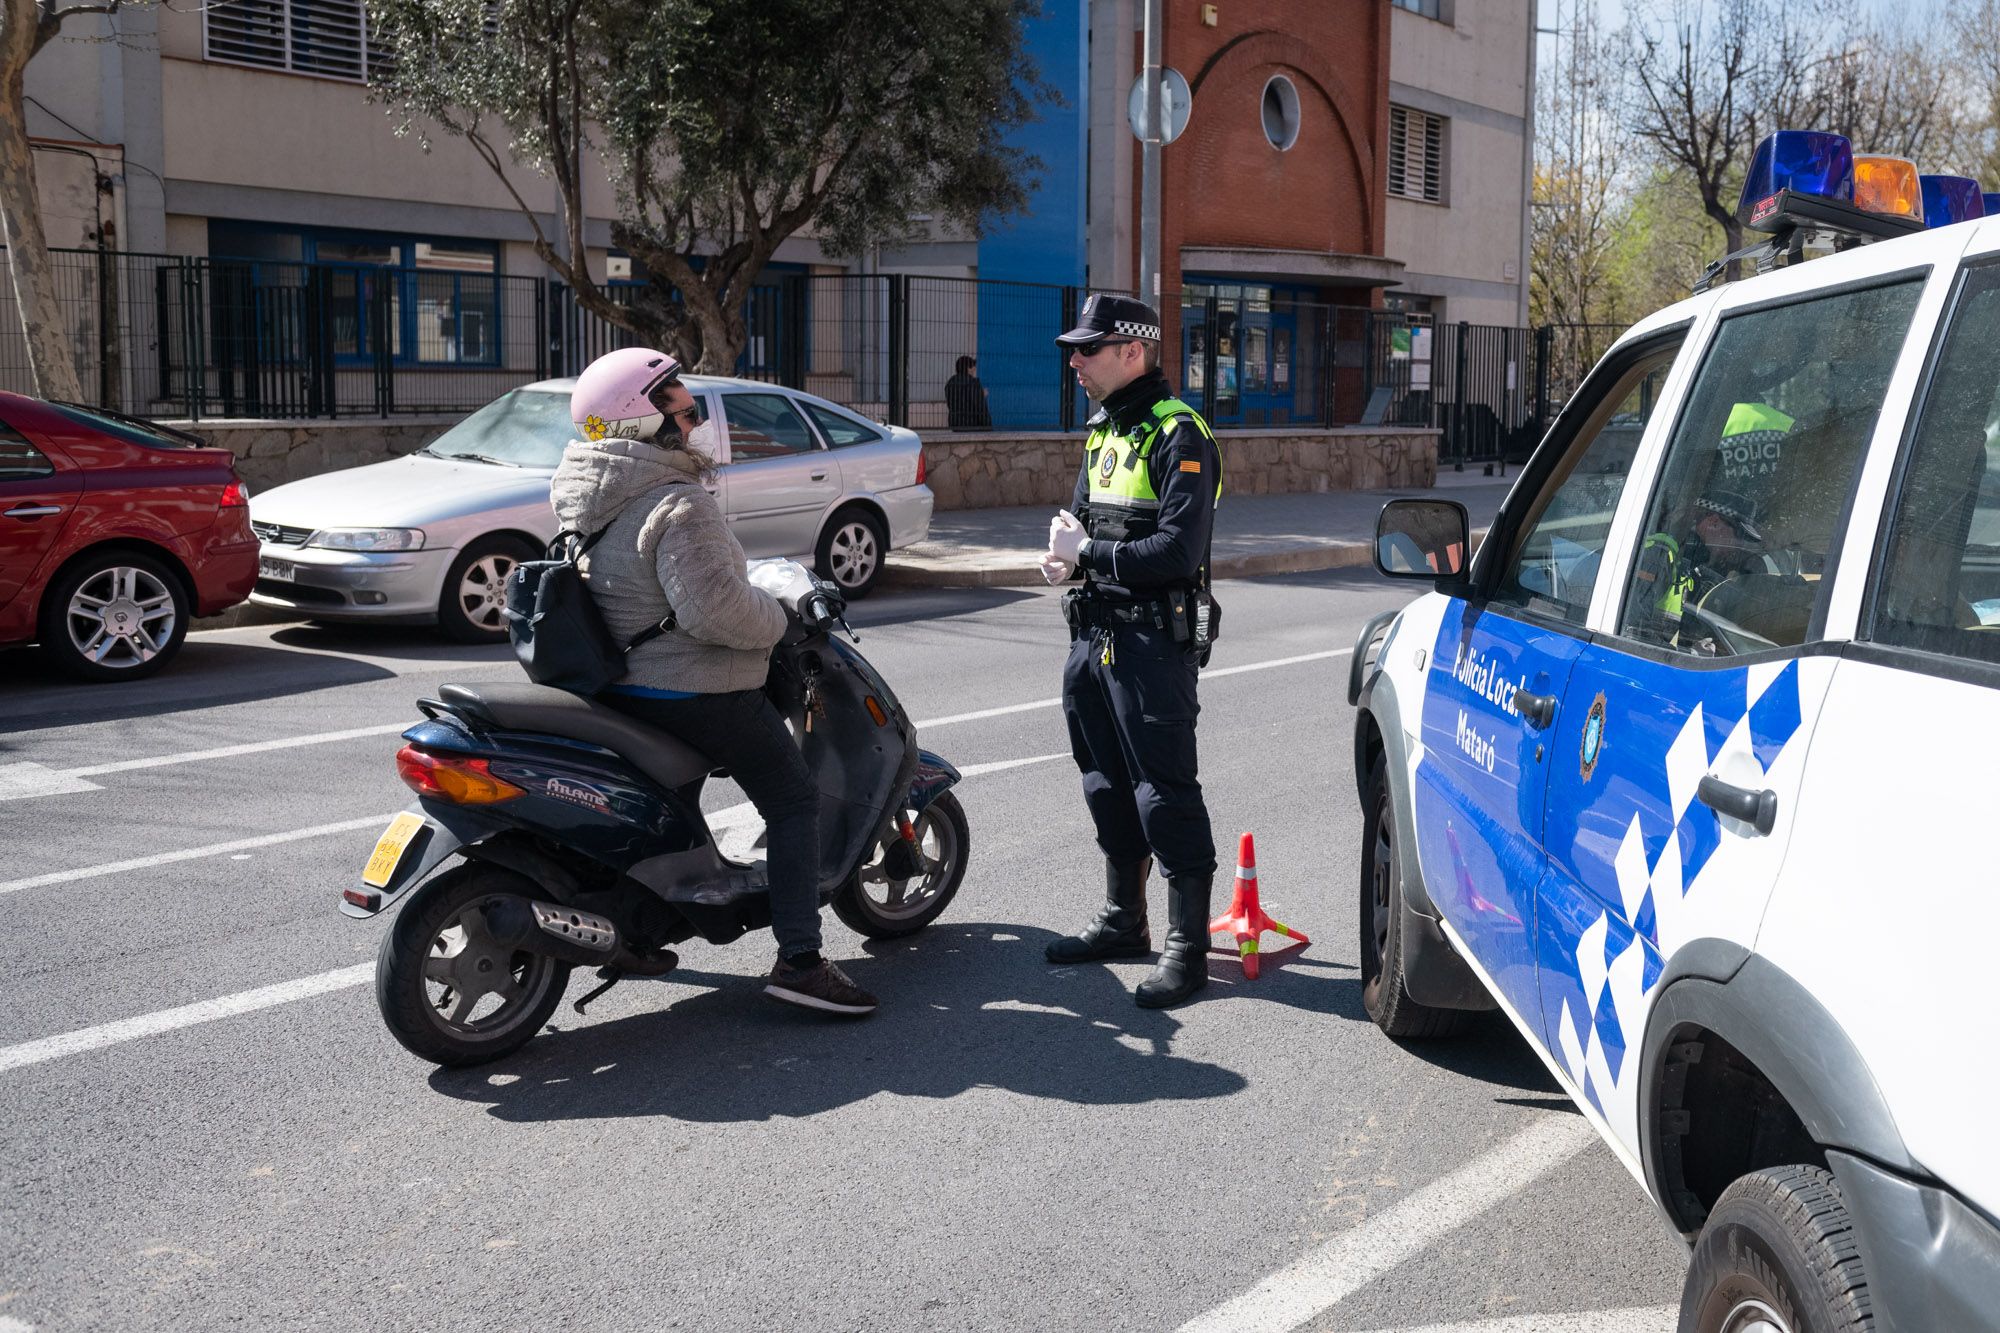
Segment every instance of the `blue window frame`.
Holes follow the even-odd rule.
[[[333,348],[336,364],[372,364],[386,338],[390,359],[397,365],[494,367],[502,363],[502,287],[497,243],[393,234],[233,223],[211,224],[211,255],[252,260],[252,285],[292,286],[304,275],[285,261],[292,258],[328,269]],[[377,302],[386,300],[386,319],[379,319]]]

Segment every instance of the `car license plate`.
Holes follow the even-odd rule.
[[[387,886],[416,833],[426,826],[424,817],[408,812],[397,814],[389,826],[378,839],[362,874],[362,880],[365,885],[376,888],[383,888]]]
[[[259,577],[290,581],[294,579],[295,567],[292,562],[266,557],[259,557]]]

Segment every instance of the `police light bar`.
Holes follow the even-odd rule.
[[[1943,175],[1923,175],[1921,181],[1924,209],[1924,225],[1928,228],[1942,227],[1984,216],[1985,210],[1982,191],[1978,182],[1970,177]]]
[[[1987,192],[1982,194],[1983,208],[1983,216],[1991,216],[2000,215],[2000,193]]]
[[[1837,237],[1877,239],[1922,229],[1922,222],[1914,211],[1869,210],[1857,200],[1857,159],[1846,136],[1820,131],[1781,130],[1766,137],[1756,148],[1738,206],[1737,216],[1744,228],[1782,238],[1809,231],[1828,232]],[[1883,159],[1870,160],[1871,201],[1879,194],[1874,177],[1890,169],[1876,164]]]

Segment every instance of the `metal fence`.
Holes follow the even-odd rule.
[[[551,279],[441,270],[230,260],[89,250],[52,252],[60,306],[88,399],[129,412],[152,416],[293,418],[467,411],[536,378],[575,373],[601,353],[636,341]],[[1441,429],[1440,459],[1452,464],[1524,457],[1546,422],[1620,331],[1603,325],[1529,329],[1434,323],[1370,309],[1194,290],[1182,299],[1177,343],[1163,349],[1167,376],[1220,427],[1411,425]],[[1072,430],[1090,411],[1052,338],[1075,322],[1086,292],[1073,286],[923,276],[796,273],[752,289],[744,308],[747,336],[736,374],[804,389],[879,419],[922,429]],[[0,389],[29,390],[28,360],[11,284],[0,282]],[[975,359],[979,389],[952,384],[960,357]],[[611,300],[632,301],[641,289],[614,285]]]

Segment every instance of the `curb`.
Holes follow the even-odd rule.
[[[1374,568],[1373,542],[1341,540],[1239,554],[1214,560],[1211,575],[1217,579],[1243,578],[1346,568]],[[995,559],[1005,559],[1008,563],[969,568],[938,568],[896,564],[893,555],[879,577],[882,586],[957,588],[1047,586],[1033,563],[1039,554],[1021,551],[996,553]],[[1475,527],[1469,535],[1475,551],[1488,529]]]
[[[1337,568],[1372,567],[1373,557],[1370,543],[1343,541],[1240,554],[1215,560],[1212,567],[1213,578],[1223,579],[1318,571]],[[893,557],[879,578],[884,585],[915,587],[1038,587],[1047,585],[1034,564],[1036,553],[1021,552],[1018,565],[1010,558],[1007,564],[972,568],[933,568],[895,564]]]

